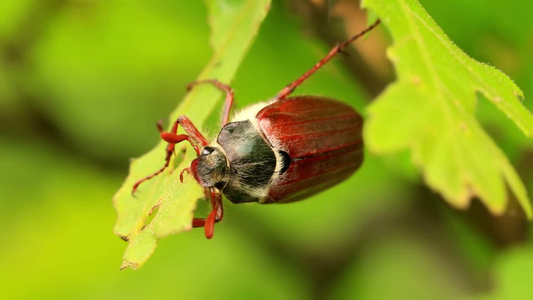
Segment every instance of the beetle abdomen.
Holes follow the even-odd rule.
[[[266,197],[268,193],[268,186],[274,172],[276,165],[276,158],[272,149],[249,120],[244,121],[232,122],[225,125],[220,132],[217,141],[222,147],[226,153],[226,156],[229,163],[230,173],[229,180],[223,189],[224,193],[229,200],[235,203],[250,202],[257,202]]]
[[[291,159],[290,164],[286,172],[273,177],[267,197],[261,203],[286,202],[296,201],[317,193],[346,179],[360,166],[363,160],[362,119],[358,113],[348,105],[334,100],[320,97],[298,96],[276,102],[262,109],[256,116],[259,127],[275,149],[286,152]]]

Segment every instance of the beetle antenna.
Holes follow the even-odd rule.
[[[380,23],[380,19],[378,19],[370,26],[359,33],[351,37],[351,38],[340,44],[338,44],[333,48],[330,51],[323,59],[318,62],[315,66],[305,73],[295,81],[290,84],[280,91],[276,97],[277,100],[283,100],[288,96],[301,84],[310,76],[313,74],[325,64],[333,57],[337,54],[343,52],[342,49],[374,28]]]

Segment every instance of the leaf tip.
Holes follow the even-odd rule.
[[[121,264],[120,269],[121,271],[125,269],[130,268],[134,270],[136,270],[137,269],[139,265],[136,263],[129,261],[123,261],[122,266]]]

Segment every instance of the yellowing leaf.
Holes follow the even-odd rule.
[[[477,120],[475,114],[479,93],[489,100],[518,126],[526,136],[533,137],[533,116],[520,102],[523,97],[522,91],[505,74],[494,68],[470,58],[455,45],[449,39],[416,0],[366,0],[362,5],[373,10],[381,19],[392,35],[393,45],[387,52],[395,66],[398,79],[368,108],[369,118],[364,133],[367,146],[375,153],[386,154],[409,148],[413,162],[423,171],[427,185],[441,193],[450,204],[459,208],[467,207],[472,197],[478,197],[493,214],[500,214],[506,209],[508,201],[507,189],[512,190],[528,217],[532,218],[532,211],[524,185],[504,154],[484,130]]]
[[[158,170],[164,163],[166,143],[160,142],[155,148],[140,158],[133,160],[130,167],[130,172],[123,185],[112,199],[118,215],[114,232],[129,242],[123,258],[122,268],[130,267],[135,268],[140,267],[150,256],[156,248],[158,239],[190,229],[197,200],[203,196],[202,189],[191,176],[185,176],[183,185],[179,180],[179,171],[187,166],[194,156],[190,146],[184,159],[179,151],[189,145],[182,144],[176,150],[181,159],[174,159],[169,168],[164,172],[140,186],[134,198],[131,194],[133,184],[138,180]],[[212,31],[211,39],[214,53],[212,58],[198,79],[215,78],[224,83],[230,82],[257,32],[269,8],[270,0],[208,0],[209,20]],[[180,115],[185,114],[201,129],[203,124],[216,108],[216,104],[221,98],[221,92],[210,86],[200,86],[193,89],[170,116],[172,123]]]

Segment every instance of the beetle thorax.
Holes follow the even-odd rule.
[[[200,156],[194,160],[191,165],[192,172],[199,183],[204,187],[215,187],[222,189],[227,183],[229,179],[229,167],[225,152],[219,145],[210,145],[202,148],[200,152]]]

